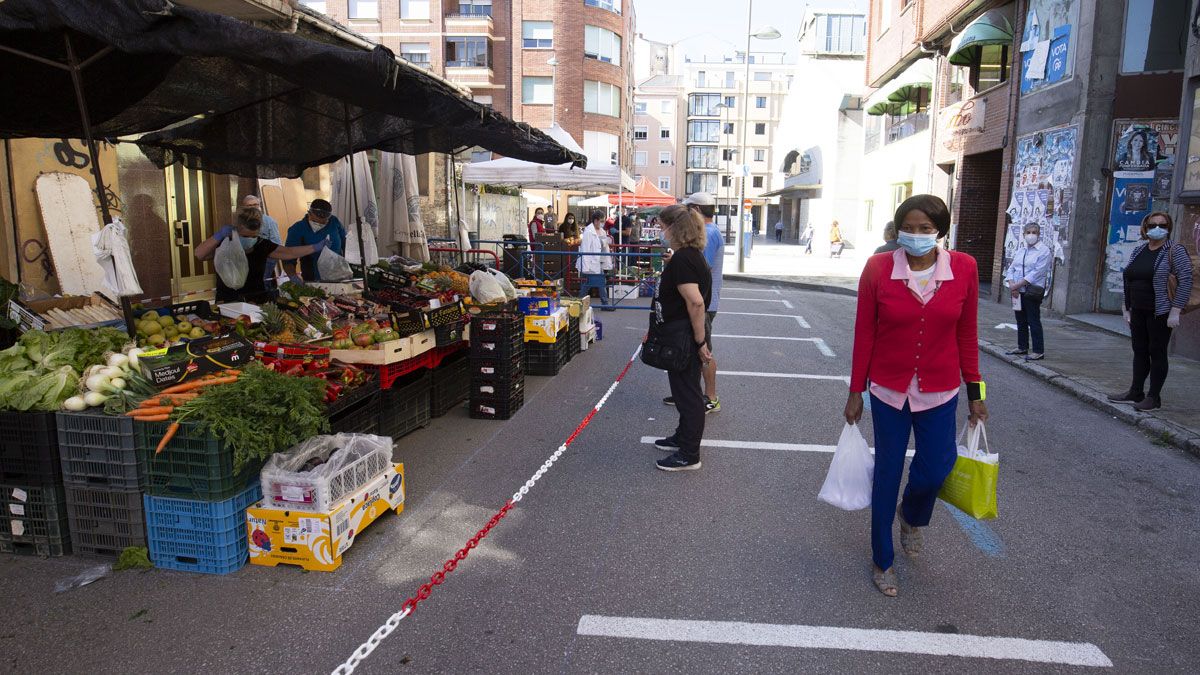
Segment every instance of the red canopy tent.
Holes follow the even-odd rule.
[[[637,183],[632,193],[627,192],[608,195],[608,201],[612,205],[643,207],[656,206],[667,206],[676,204],[678,200],[650,183],[646,178],[642,177]]]

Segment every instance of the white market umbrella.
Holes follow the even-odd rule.
[[[420,211],[420,200],[417,184],[417,170],[415,156],[385,152],[381,154],[379,168],[380,178],[378,245],[381,255],[402,255],[412,260],[429,261],[428,245]]]
[[[578,206],[593,207],[607,207],[611,206],[608,195],[599,195],[601,196],[592,197],[578,202]]]

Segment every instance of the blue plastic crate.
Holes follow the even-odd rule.
[[[261,499],[261,485],[255,484],[231,498],[215,502],[143,496],[147,525],[147,538],[151,561],[159,568],[214,574],[227,574],[241,568],[249,557],[245,521],[245,509]]]
[[[147,527],[198,529],[211,532],[217,532],[227,530],[239,524],[243,526],[246,508],[262,499],[261,484],[256,483],[230,499],[219,501],[205,501],[158,497],[146,494],[143,498]]]
[[[149,540],[151,562],[158,568],[181,571],[221,575],[231,573],[240,569],[247,563],[249,553],[245,533],[246,529],[243,523],[241,541],[223,548],[199,546],[162,541]]]

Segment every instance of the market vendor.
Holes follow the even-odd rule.
[[[557,228],[560,235],[569,240],[578,239],[581,235],[580,227],[576,220],[575,214],[568,212],[565,216],[563,221]]]
[[[332,205],[324,199],[317,199],[312,201],[305,218],[292,225],[288,232],[286,243],[286,247],[297,247],[310,246],[327,239],[329,248],[339,255],[345,255],[346,230],[338,218],[332,214]],[[301,277],[307,281],[321,281],[317,265],[318,251],[299,259]],[[284,263],[285,270],[292,276],[295,272],[295,263]]]
[[[273,300],[274,292],[266,288],[264,273],[269,264],[276,260],[291,261],[307,256],[315,256],[328,245],[329,239],[322,239],[310,245],[292,246],[279,246],[262,235],[263,216],[260,210],[252,208],[244,208],[237,213],[236,225],[223,227],[210,238],[195,247],[195,257],[203,262],[213,259],[218,247],[225,239],[237,236],[246,254],[249,270],[245,283],[241,289],[232,289],[217,275],[216,301],[221,302],[245,301],[255,304]]]

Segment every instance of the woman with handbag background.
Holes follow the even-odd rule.
[[[1015,254],[1006,272],[1005,281],[1011,295],[1017,323],[1017,348],[1005,353],[1012,356],[1024,356],[1026,361],[1036,361],[1044,358],[1044,343],[1040,312],[1040,307],[1045,295],[1047,280],[1053,257],[1050,247],[1040,241],[1040,226],[1034,222],[1025,226],[1023,233],[1023,244]],[[1032,336],[1032,354],[1029,350]]]
[[[1135,410],[1146,411],[1162,407],[1161,391],[1168,372],[1168,346],[1172,330],[1179,325],[1181,313],[1188,303],[1192,287],[1193,270],[1191,260],[1184,246],[1170,239],[1174,222],[1166,212],[1149,213],[1142,221],[1140,238],[1147,240],[1133,251],[1123,273],[1124,283],[1123,315],[1131,330],[1131,345],[1134,353],[1132,382],[1128,391],[1107,397],[1113,402],[1132,402]],[[1148,376],[1150,381],[1149,391],[1143,390]]]
[[[670,388],[679,416],[677,428],[671,436],[655,441],[655,447],[673,453],[655,464],[660,470],[675,472],[702,468],[699,451],[705,425],[706,401],[701,381],[702,366],[712,358],[706,326],[706,311],[711,298],[712,276],[703,254],[707,239],[704,221],[698,213],[682,205],[672,205],[663,210],[659,216],[665,238],[673,251],[661,275],[652,304],[651,335],[676,336],[683,334],[687,357],[681,369],[667,371]]]
[[[986,420],[988,415],[978,363],[978,274],[976,260],[967,254],[947,251],[936,244],[950,229],[950,214],[944,202],[934,195],[916,195],[902,202],[895,214],[900,250],[870,257],[860,279],[854,338],[850,391],[843,415],[851,426],[861,419],[864,407],[862,392],[869,387],[876,450],[871,498],[873,579],[878,590],[888,597],[897,596],[892,528],[895,515],[899,515],[902,548],[911,557],[918,555],[923,545],[921,529],[929,524],[940,488],[957,461],[956,418],[960,382],[967,382],[970,425]],[[896,507],[909,437],[915,433],[916,448],[902,502]]]

